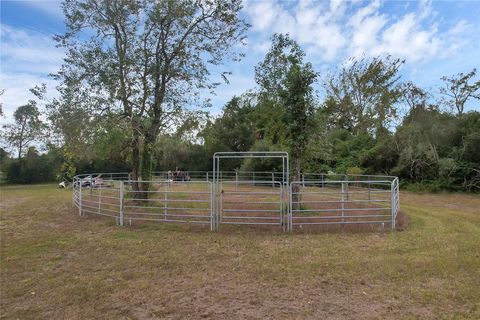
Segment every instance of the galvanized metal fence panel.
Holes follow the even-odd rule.
[[[181,223],[206,224],[211,224],[212,217],[211,202],[212,191],[210,182],[200,181],[149,181],[150,189],[148,192],[148,198],[140,198],[137,196],[146,191],[137,191],[127,187],[125,191],[124,210],[124,219],[130,223],[136,220]]]
[[[79,215],[83,216],[86,213],[111,217],[115,219],[120,226],[127,222],[131,224],[134,220],[166,222],[212,224],[211,196],[212,197],[211,182],[182,182],[160,181],[140,181],[149,185],[149,191],[137,191],[132,189],[132,183],[137,181],[102,180],[102,184],[89,184],[82,182],[82,178],[75,177],[73,184],[72,204],[78,209]],[[147,193],[148,197],[138,196],[143,193]]]
[[[175,223],[209,224],[212,231],[217,230],[220,224],[280,225],[291,231],[295,226],[322,225],[375,224],[389,225],[395,230],[400,205],[399,192],[399,181],[397,177],[382,176],[319,174],[304,174],[300,181],[286,183],[285,178],[289,173],[259,172],[251,172],[244,175],[238,172],[221,172],[217,160],[214,175],[210,177],[208,172],[199,172],[199,180],[185,181],[160,180],[144,181],[133,181],[128,173],[104,173],[79,175],[73,178],[72,204],[78,211],[78,215],[90,214],[110,217],[115,219],[119,225],[130,224],[135,221],[151,221]],[[134,183],[148,184],[148,191],[137,191],[132,188]],[[139,196],[142,192],[148,193],[148,197]],[[205,179],[200,178],[205,174]]]
[[[289,202],[289,217],[288,222],[290,231],[295,226],[311,225],[362,224],[390,224],[394,230],[397,209],[395,200],[397,196],[394,190],[398,190],[391,181],[346,181],[342,180],[336,181],[319,180],[321,181],[295,181],[290,183]]]
[[[284,206],[284,191],[282,183],[274,181],[263,182],[243,181],[222,181],[217,189],[218,193],[216,198],[218,202],[218,218],[220,224],[229,224],[270,225],[277,225],[281,226],[283,224]]]

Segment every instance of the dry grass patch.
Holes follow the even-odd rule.
[[[401,208],[409,217],[409,226],[403,232],[323,233],[284,233],[279,230],[229,226],[222,226],[219,233],[209,233],[209,226],[167,225],[149,223],[121,228],[108,218],[94,217],[81,218],[71,207],[71,193],[51,186],[34,187],[10,187],[1,189],[1,319],[8,319],[84,319],[88,318],[125,319],[314,319],[322,318],[343,319],[480,318],[480,196],[458,194],[424,195],[401,193]]]

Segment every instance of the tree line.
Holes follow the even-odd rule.
[[[46,99],[44,86],[32,89],[38,99],[18,108],[14,115],[14,124],[3,127],[2,137],[8,147],[16,151],[15,157],[1,150],[2,172],[9,181],[25,183],[44,181],[83,172],[129,171],[138,182],[133,188],[147,192],[149,185],[141,182],[149,180],[153,171],[170,170],[180,167],[186,170],[211,170],[211,155],[217,151],[289,151],[293,178],[297,180],[302,172],[324,172],[366,174],[386,174],[399,176],[404,184],[415,189],[480,191],[480,115],[478,106],[480,87],[476,69],[439,79],[441,85],[430,92],[400,78],[400,69],[406,61],[389,56],[353,58],[328,74],[318,74],[302,49],[288,34],[273,34],[270,49],[255,68],[256,87],[229,100],[218,117],[209,116],[203,107],[209,101],[202,101],[200,93],[217,87],[210,72],[226,61],[242,58],[235,48],[243,43],[248,25],[240,16],[241,2],[233,0],[197,2],[184,1],[149,2],[88,0],[64,2],[63,7],[68,32],[56,37],[57,44],[66,48],[67,56],[61,69],[56,75],[60,97],[50,100]],[[277,170],[277,163],[270,161],[233,161],[225,162],[224,170]],[[38,112],[37,103],[45,103],[45,115]],[[473,111],[465,112],[466,105],[473,105]],[[40,146],[46,150],[42,154],[37,151]]]

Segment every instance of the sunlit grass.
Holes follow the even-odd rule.
[[[210,318],[241,318],[251,312],[266,318],[408,318],[437,318],[479,319],[480,315],[480,201],[479,195],[443,194],[436,195],[401,193],[401,209],[409,215],[409,226],[402,232],[327,233],[311,232],[285,234],[278,228],[270,229],[224,226],[216,233],[211,233],[208,226],[197,226],[151,223],[135,224],[131,227],[118,227],[113,219],[92,216],[82,217],[71,206],[71,192],[47,185],[27,187],[12,186],[1,189],[1,302],[2,318],[22,319],[53,318],[197,318],[206,312]]]

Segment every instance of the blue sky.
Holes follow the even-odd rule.
[[[246,53],[246,58],[240,62],[225,64],[224,69],[233,72],[229,85],[222,85],[212,99],[213,104],[212,113],[217,115],[222,107],[231,97],[255,86],[253,75],[254,66],[261,61],[269,47],[269,37],[276,32],[288,32],[297,40],[307,53],[307,58],[323,76],[333,70],[350,57],[363,55],[374,56],[388,54],[407,59],[401,71],[403,80],[410,80],[425,88],[435,91],[440,84],[440,77],[468,71],[475,67],[480,68],[480,1],[286,1],[245,1],[242,15],[252,26],[248,33],[247,46],[241,49]],[[55,82],[47,75],[56,71],[62,62],[63,51],[55,47],[52,36],[65,30],[59,1],[5,1],[1,0],[0,88],[7,90],[1,98],[6,116],[1,122],[9,122],[15,108],[25,103],[32,97],[28,89],[43,82],[47,84],[50,96],[55,96]]]

